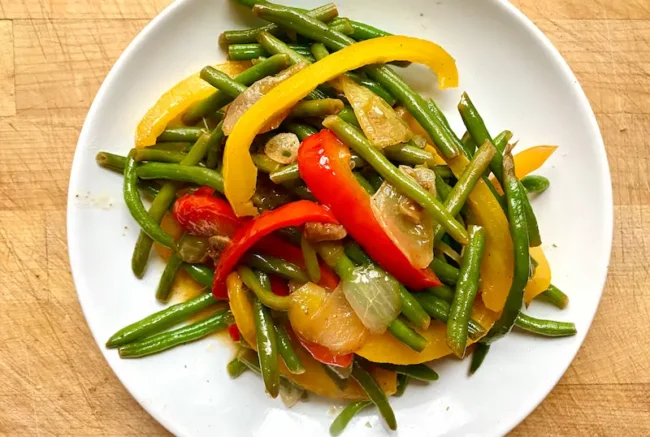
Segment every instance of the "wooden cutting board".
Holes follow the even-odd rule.
[[[73,152],[86,112],[106,73],[129,42],[171,0],[0,0],[0,436],[72,435],[77,436],[155,436],[168,434],[129,395],[108,367],[90,335],[79,306],[71,279],[66,244],[65,215],[68,179]],[[604,136],[613,180],[615,211],[615,227],[612,260],[606,289],[592,328],[574,363],[547,399],[512,434],[521,436],[546,435],[650,436],[650,220],[650,0],[512,0],[553,41],[571,65],[589,97]]]

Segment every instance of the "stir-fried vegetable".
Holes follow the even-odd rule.
[[[256,0],[236,0],[272,24],[255,29],[225,32],[219,40],[232,59],[251,59],[253,63],[230,63],[203,69],[165,94],[138,125],[135,147],[126,157],[100,151],[96,163],[124,176],[124,202],[141,229],[131,265],[136,276],[142,277],[152,244],[166,263],[155,296],[165,304],[178,288],[187,287],[195,298],[169,307],[117,331],[106,343],[126,359],[151,355],[225,329],[239,350],[226,369],[233,380],[248,369],[261,376],[269,396],[280,397],[288,409],[308,392],[353,401],[333,423],[330,432],[336,436],[357,412],[373,403],[391,430],[398,426],[387,395],[401,396],[411,379],[429,382],[439,379],[427,363],[453,353],[462,358],[473,348],[470,375],[481,365],[492,343],[514,328],[546,338],[576,335],[573,323],[539,319],[521,312],[522,304],[544,299],[563,309],[569,298],[551,283],[551,268],[540,245],[541,237],[528,193],[541,193],[551,185],[547,178],[528,174],[541,166],[557,147],[537,145],[513,156],[508,129],[494,138],[466,93],[458,106],[468,132],[459,139],[438,104],[417,94],[393,69],[381,64],[400,60],[424,63],[435,72],[441,89],[459,84],[454,59],[438,45],[418,39],[395,35],[338,15],[333,3],[309,11]],[[143,193],[154,200],[147,212],[139,195]]]

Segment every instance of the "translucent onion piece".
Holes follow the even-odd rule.
[[[357,316],[339,286],[332,293],[328,293],[325,289],[313,283],[307,283],[291,294],[294,303],[288,312],[289,320],[295,332],[301,337],[309,342],[316,343],[325,347],[335,354],[347,354],[360,348],[363,344],[369,333]]]
[[[388,236],[416,268],[425,268],[433,261],[434,221],[428,212],[420,210],[419,222],[415,222],[412,216],[401,213],[401,208],[409,199],[402,195],[390,184],[385,181],[373,196],[371,200],[374,215]]]
[[[271,138],[265,145],[265,149],[264,150],[266,155],[273,160],[282,164],[290,164],[296,161],[300,142],[297,136],[292,133],[279,133]]]
[[[273,88],[283,81],[292,76],[307,66],[305,63],[299,63],[273,76],[267,77],[256,82],[234,99],[234,100],[229,106],[223,121],[223,130],[226,136],[230,134],[236,123],[243,114]],[[267,132],[278,127],[288,114],[288,112],[281,114],[261,130],[259,133]]]
[[[409,141],[413,135],[407,123],[400,118],[391,107],[381,98],[368,89],[358,84],[345,76],[341,76],[338,80],[340,85],[343,90],[346,97],[350,103],[365,135],[375,147],[380,148]]]
[[[380,334],[385,332],[388,326],[400,313],[399,284],[396,280],[375,266],[362,266],[354,269],[351,277],[344,280],[341,286],[349,303],[365,327],[373,334]]]

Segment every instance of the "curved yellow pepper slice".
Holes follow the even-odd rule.
[[[252,204],[251,199],[256,189],[257,170],[250,156],[249,148],[253,140],[263,127],[278,114],[288,110],[319,85],[330,80],[347,71],[356,69],[369,64],[390,62],[400,60],[426,64],[437,74],[440,88],[457,86],[458,76],[454,59],[443,49],[434,43],[416,38],[400,36],[387,36],[353,44],[326,57],[302,70],[273,89],[248,110],[238,121],[227,140],[224,152],[224,167],[223,171],[225,194],[237,216],[257,215],[257,210]]]
[[[418,333],[427,339],[429,343],[423,351],[417,352],[407,346],[388,332],[380,335],[371,335],[363,346],[355,353],[371,361],[403,365],[419,364],[444,357],[452,353],[446,343],[446,325],[439,321],[433,321],[427,330],[414,328]],[[488,331],[497,319],[499,314],[486,309],[478,300],[473,307],[472,317],[477,321]],[[467,344],[474,343],[470,339]]]
[[[362,400],[367,399],[367,395],[356,382],[350,381],[344,389],[339,389],[323,369],[322,365],[312,358],[307,351],[298,344],[294,344],[294,348],[306,371],[299,375],[290,373],[281,360],[280,364],[280,371],[283,375],[303,388],[319,395],[337,399],[354,400]],[[243,337],[251,347],[256,348],[256,334],[253,316],[252,304],[240,278],[237,272],[232,272],[227,279],[227,285],[230,308],[240,332]],[[371,373],[377,382],[388,395],[394,394],[396,390],[396,376],[395,372],[376,367],[371,369]]]
[[[516,176],[520,179],[531,173],[541,167],[559,146],[541,145],[526,149],[514,155],[515,171]],[[500,185],[493,175],[491,175],[490,180],[499,194],[503,194],[503,191]]]
[[[541,247],[531,247],[529,250],[531,256],[538,264],[535,270],[535,273],[526,286],[524,296],[524,301],[528,306],[536,296],[547,290],[551,283],[551,271],[550,266]]]
[[[179,82],[160,97],[158,101],[149,109],[136,128],[135,144],[138,148],[154,145],[158,136],[163,132],[170,122],[174,121],[194,103],[208,97],[215,92],[214,87],[201,79],[198,72]],[[241,62],[230,61],[213,67],[233,77],[244,71],[251,65],[249,61]]]

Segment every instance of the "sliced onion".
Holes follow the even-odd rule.
[[[375,217],[389,237],[416,268],[425,268],[433,261],[434,222],[430,214],[423,210],[419,209],[419,221],[414,220],[412,216],[404,214],[401,211],[405,202],[410,203],[410,199],[403,196],[390,184],[385,181],[371,199],[373,212]]]
[[[225,135],[229,135],[236,123],[243,114],[273,88],[283,81],[292,76],[307,66],[305,63],[298,63],[274,76],[267,77],[256,82],[234,99],[234,100],[229,106],[223,121],[223,130]],[[288,111],[274,119],[263,129],[259,133],[267,132],[278,127],[283,120],[288,115]]]
[[[354,269],[351,277],[343,281],[341,286],[348,301],[365,327],[372,333],[377,334],[384,333],[389,324],[400,314],[399,284],[396,280],[375,266],[362,266]]]
[[[407,123],[398,116],[392,108],[381,98],[368,89],[358,84],[345,76],[341,76],[338,81],[353,109],[356,117],[365,135],[375,147],[380,148],[409,141],[413,135]]]
[[[339,286],[332,293],[328,293],[325,289],[313,283],[307,283],[291,294],[293,304],[288,313],[289,320],[294,331],[303,339],[311,343],[315,343],[327,348],[334,354],[346,354],[358,350],[363,344],[368,335],[368,332],[357,316]]]
[[[264,150],[266,155],[273,160],[282,164],[290,164],[296,161],[300,144],[299,138],[294,133],[279,133],[271,138],[265,145],[265,149]]]

